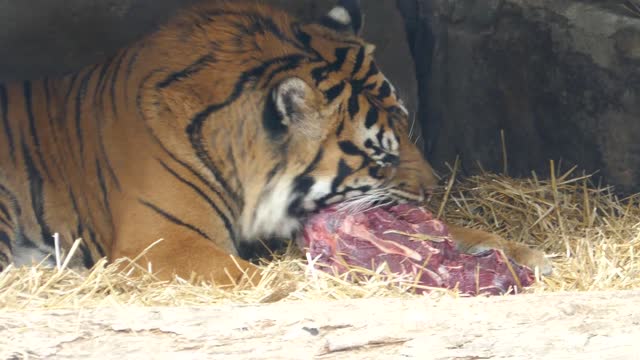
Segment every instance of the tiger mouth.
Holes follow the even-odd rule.
[[[317,204],[316,208],[312,210],[305,210],[298,208],[292,212],[290,208],[289,217],[295,220],[299,225],[288,234],[274,234],[266,237],[262,237],[260,241],[240,241],[238,250],[241,257],[252,261],[256,261],[262,258],[267,259],[271,258],[274,254],[282,252],[286,250],[290,244],[300,244],[300,238],[312,223],[311,218],[325,212],[348,211],[355,213],[362,212],[381,207],[393,207],[391,206],[407,203],[416,203],[408,199],[391,194],[368,202],[363,206],[358,206],[357,201],[354,206],[354,199],[350,199],[342,200],[332,204]]]
[[[358,204],[358,199],[346,199],[335,203],[318,206],[314,210],[305,212],[299,217],[302,227],[306,226],[309,218],[319,213],[327,211],[345,211],[360,212],[376,208],[385,207],[389,207],[400,204],[419,204],[423,202],[415,199],[409,199],[405,197],[401,197],[390,193],[388,196],[370,201],[363,205],[362,206]]]

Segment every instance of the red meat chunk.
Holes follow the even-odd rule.
[[[534,281],[534,274],[529,268],[521,266],[504,257],[502,253],[495,250],[490,250],[474,255],[460,253],[451,239],[446,224],[433,218],[432,214],[424,208],[408,205],[396,205],[396,206],[376,208],[357,213],[341,210],[337,207],[328,208],[309,218],[303,230],[303,235],[298,240],[299,246],[309,252],[312,258],[322,265],[317,267],[326,271],[335,271],[341,274],[355,266],[373,270],[385,262],[392,273],[411,275],[422,288],[416,287],[417,292],[423,292],[425,287],[435,287],[451,289],[457,288],[462,294],[473,295],[493,295],[502,294],[531,285]]]

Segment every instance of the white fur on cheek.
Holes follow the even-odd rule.
[[[300,226],[299,220],[289,216],[287,212],[291,199],[291,193],[292,183],[290,179],[280,179],[274,185],[264,190],[264,196],[261,202],[257,204],[257,208],[253,218],[248,218],[249,214],[243,214],[243,225],[242,234],[248,240],[255,240],[263,237],[276,236],[287,237],[292,235]]]
[[[309,211],[311,210],[315,210],[315,201],[329,194],[331,190],[331,179],[316,179],[316,181],[305,198],[303,204],[304,209]]]
[[[397,153],[399,149],[399,145],[396,139],[394,134],[391,132],[387,131],[383,136],[383,148],[387,151],[394,154],[398,154]]]

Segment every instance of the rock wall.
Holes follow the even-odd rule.
[[[420,114],[429,158],[441,170],[445,161],[452,163],[459,154],[465,173],[474,173],[480,166],[492,171],[503,171],[501,129],[505,134],[509,174],[528,175],[532,169],[542,176],[549,175],[549,159],[562,161],[565,169],[575,164],[588,172],[600,171],[605,180],[623,192],[640,191],[640,18],[623,6],[621,1],[529,0],[398,0],[398,5],[407,20],[413,52],[418,71]]]

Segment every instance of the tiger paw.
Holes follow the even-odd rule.
[[[519,264],[524,265],[534,270],[538,267],[540,274],[547,276],[552,274],[553,268],[552,262],[547,258],[545,253],[539,250],[529,248],[529,247],[523,244],[512,244],[514,245],[510,251],[505,251],[505,254]]]

